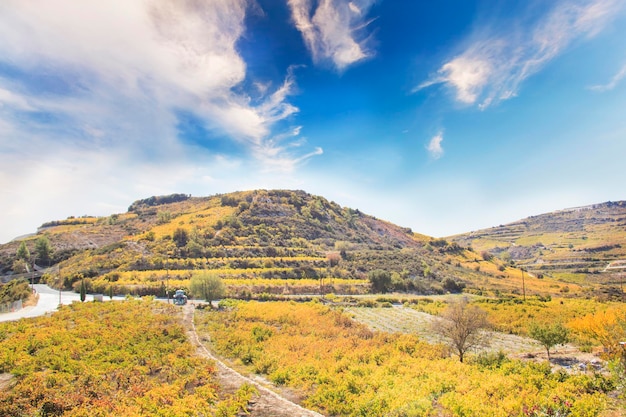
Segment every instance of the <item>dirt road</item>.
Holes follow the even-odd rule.
[[[189,340],[197,347],[197,353],[201,356],[215,361],[218,371],[217,373],[220,385],[227,393],[235,392],[240,386],[246,383],[255,386],[259,393],[253,398],[249,409],[251,417],[323,417],[321,414],[304,408],[265,387],[257,381],[242,375],[229,367],[214,356],[201,342],[196,331],[193,318],[195,309],[193,305],[187,304],[183,310],[183,315],[184,325],[187,330]]]

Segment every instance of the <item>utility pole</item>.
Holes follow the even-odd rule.
[[[35,271],[34,267],[35,263],[33,259],[32,266],[32,270],[30,271],[28,271],[28,265],[27,268],[27,272],[30,272],[31,290],[32,293],[34,293],[34,271]]]
[[[525,288],[524,271],[524,267],[520,267],[522,273],[522,277],[523,295],[523,300],[525,303],[526,299]]]
[[[169,256],[166,260],[166,287],[165,289],[166,293],[167,301],[168,305],[170,303],[169,292]]]

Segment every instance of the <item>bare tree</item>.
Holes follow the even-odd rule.
[[[489,327],[485,311],[475,306],[470,306],[466,298],[457,301],[451,302],[440,318],[434,322],[433,329],[437,334],[441,336],[459,358],[462,363],[467,350],[488,344],[485,330]]]

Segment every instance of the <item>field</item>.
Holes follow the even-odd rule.
[[[146,301],[127,301],[104,303],[80,303],[64,307],[52,316],[0,324],[0,416],[167,416],[200,415],[233,416],[246,407],[250,394],[244,390],[224,396],[215,380],[215,363],[198,358],[181,325],[178,310],[165,304]]]
[[[403,307],[383,308],[349,308],[344,311],[359,322],[367,325],[371,330],[392,333],[416,334],[421,340],[434,344],[439,343],[443,341],[433,333],[432,328],[435,316],[409,308]],[[496,353],[501,351],[507,354],[517,354],[527,352],[540,352],[542,348],[539,343],[531,339],[509,334],[497,332],[490,332],[489,337],[490,344],[480,351]]]
[[[463,364],[450,355],[446,346],[418,337],[403,321],[410,320],[417,322],[424,317],[418,312],[396,308],[367,311],[350,309],[347,313],[318,303],[272,302],[228,302],[220,312],[206,310],[197,315],[196,325],[200,333],[206,333],[212,349],[250,372],[263,375],[274,384],[296,390],[304,397],[304,405],[326,415],[349,416],[424,416],[429,415],[476,416],[547,415],[596,416],[616,406],[608,393],[615,388],[615,382],[603,374],[580,372],[575,373],[553,372],[547,362],[521,361],[498,354],[481,354]],[[371,312],[389,315],[390,324],[381,324],[388,329],[412,332],[407,334],[374,331],[350,317],[360,315],[362,320]],[[369,322],[388,323],[374,313]]]

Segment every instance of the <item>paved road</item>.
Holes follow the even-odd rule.
[[[57,310],[59,303],[59,291],[51,288],[43,284],[35,284],[34,288],[39,295],[38,305],[26,307],[18,311],[10,313],[0,314],[0,322],[16,320],[23,318],[37,317]],[[61,291],[61,304],[70,304],[76,301],[80,301],[80,294],[73,292]],[[86,301],[93,301],[93,295],[87,295]],[[103,298],[108,300],[108,296]]]

